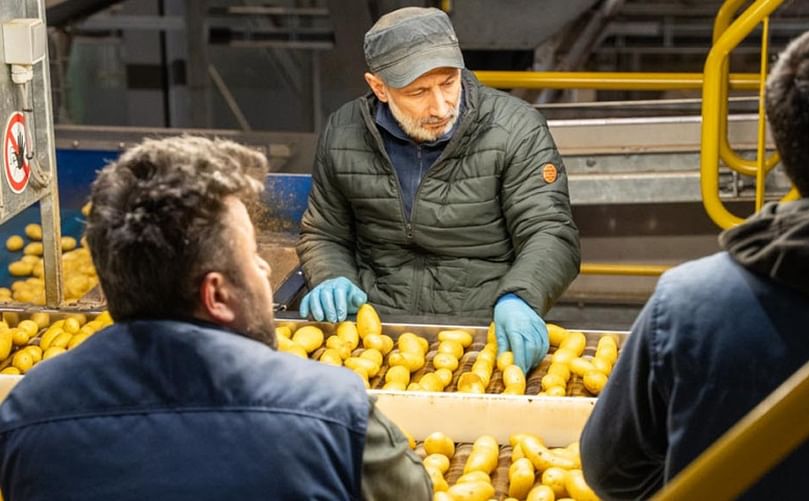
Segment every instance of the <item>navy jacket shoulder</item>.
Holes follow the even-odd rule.
[[[26,375],[0,407],[0,453],[3,494],[9,499],[118,499],[348,499],[359,498],[362,457],[369,405],[362,383],[350,372],[273,351],[261,343],[212,327],[173,321],[137,321],[117,324],[93,336],[75,350],[40,365]]]

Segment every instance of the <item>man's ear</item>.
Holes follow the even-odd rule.
[[[200,307],[205,315],[215,323],[226,326],[232,324],[236,318],[236,313],[232,305],[237,299],[234,294],[234,290],[223,274],[218,272],[209,272],[203,278],[199,289],[200,299]]]
[[[372,91],[381,102],[388,102],[388,96],[384,82],[378,77],[371,73],[367,72],[364,75],[364,77],[369,86]]]

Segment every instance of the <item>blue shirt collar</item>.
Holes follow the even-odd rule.
[[[378,100],[375,111],[375,123],[391,135],[400,140],[416,144],[402,129],[390,110],[389,105]],[[463,89],[461,91],[461,103],[459,109],[459,115],[453,127],[446,133],[434,141],[429,143],[419,143],[424,146],[431,147],[439,145],[448,142],[452,137],[458,128],[465,110],[465,101]]]

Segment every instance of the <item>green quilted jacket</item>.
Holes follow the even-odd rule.
[[[580,261],[578,231],[571,216],[565,169],[543,116],[525,102],[480,84],[471,72],[463,71],[466,110],[456,132],[437,161],[425,175],[416,193],[410,222],[405,218],[398,180],[372,116],[376,100],[371,94],[348,103],[331,115],[319,143],[313,171],[313,184],[297,250],[307,282],[312,286],[332,277],[345,276],[366,291],[370,302],[382,313],[453,316],[468,318],[490,318],[497,297],[513,291],[543,316],[578,273]]]

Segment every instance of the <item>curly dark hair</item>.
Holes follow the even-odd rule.
[[[268,169],[267,159],[261,153],[227,140],[182,136],[157,140],[149,139],[127,151],[117,160],[101,170],[92,186],[91,197],[92,208],[88,220],[86,236],[110,313],[117,320],[131,318],[171,318],[191,316],[199,303],[199,286],[206,273],[217,270],[239,283],[229,250],[229,228],[223,223],[224,201],[228,196],[237,196],[247,204],[254,204],[263,186],[262,180]]]
[[[782,163],[789,177],[803,196],[809,196],[809,31],[792,41],[780,56],[773,68],[767,82],[766,95],[766,111],[776,145],[782,159]]]

